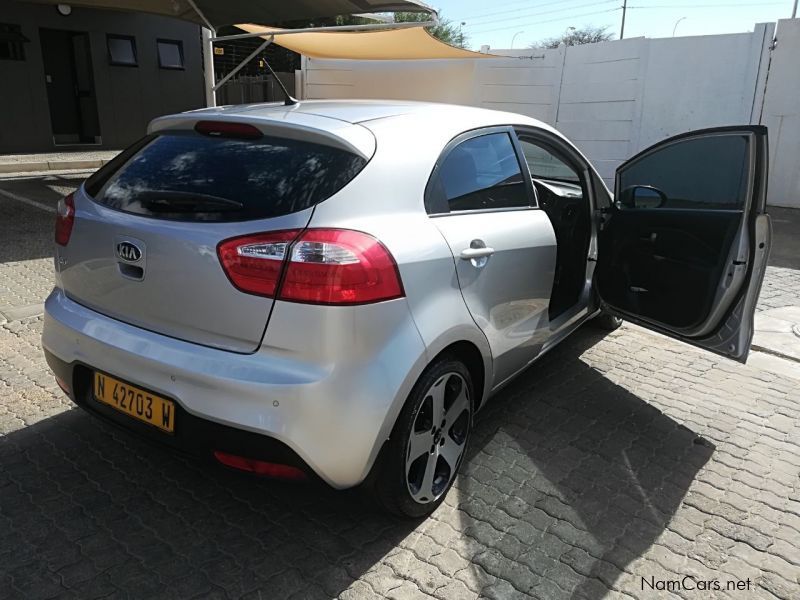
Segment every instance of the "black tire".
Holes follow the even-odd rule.
[[[605,312],[601,312],[598,316],[594,317],[591,322],[594,327],[607,331],[614,331],[620,327],[623,321],[620,318]]]
[[[389,512],[405,518],[421,518],[429,515],[442,503],[453,483],[467,450],[473,415],[472,400],[474,396],[473,386],[469,371],[461,361],[449,356],[441,356],[426,368],[412,389],[400,413],[382,453],[380,464],[373,480],[371,492],[380,507]],[[459,431],[458,440],[463,433],[463,448],[454,469],[446,469],[451,476],[442,491],[435,497],[424,503],[418,501],[412,495],[406,472],[410,438],[418,420],[425,416],[420,412],[426,410],[432,401],[428,393],[448,373],[459,375],[466,385],[466,391],[469,407],[466,416],[466,425],[462,422]],[[457,381],[458,377],[443,379],[446,391],[452,380]],[[447,438],[444,443],[450,444],[453,438]],[[450,431],[457,426],[453,423]],[[462,411],[460,419],[465,419]]]

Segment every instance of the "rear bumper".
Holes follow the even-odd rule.
[[[287,445],[271,437],[235,428],[197,417],[176,403],[176,421],[181,424],[173,434],[165,434],[149,425],[133,419],[94,399],[91,388],[92,378],[92,367],[79,363],[66,363],[45,349],[46,361],[55,375],[70,386],[70,398],[79,406],[106,421],[121,427],[149,440],[169,447],[174,450],[204,459],[213,460],[216,451],[295,467],[311,475],[314,471]]]
[[[42,341],[47,360],[56,374],[71,385],[74,402],[137,433],[180,449],[209,456],[215,450],[309,469],[334,488],[347,488],[358,484],[366,477],[410,390],[427,361],[425,347],[411,319],[405,299],[363,307],[356,318],[346,309],[330,322],[330,306],[295,314],[299,306],[276,306],[271,319],[293,324],[292,328],[280,327],[255,354],[238,354],[170,338],[111,319],[68,299],[59,288],[46,301]],[[178,408],[174,435],[164,434],[93,400],[89,389],[91,369],[97,369],[176,401]],[[354,319],[381,322],[380,333],[373,328],[355,340]],[[308,333],[315,318],[326,320],[327,326]],[[301,354],[298,339],[304,339],[315,348]],[[364,348],[364,337],[371,343]]]

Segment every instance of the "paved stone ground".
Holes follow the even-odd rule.
[[[0,155],[0,173],[8,173],[17,174],[21,172],[28,172],[70,169],[97,168],[105,164],[115,157],[121,151],[117,150],[106,151],[97,150],[93,151],[77,152],[72,151],[64,152],[17,154]]]
[[[37,309],[52,288],[53,282],[52,248],[55,207],[59,199],[76,188],[90,172],[63,172],[16,176],[0,176],[0,321],[18,316],[23,316],[28,312],[40,313]]]
[[[452,493],[433,517],[421,522],[398,521],[373,511],[357,494],[255,479],[174,456],[106,425],[69,406],[48,372],[39,347],[41,317],[8,319],[0,331],[0,598],[148,598],[503,598],[800,598],[800,386],[795,380],[731,362],[627,325],[607,337],[587,327],[537,363],[490,404],[478,419],[468,459]],[[0,305],[40,301],[50,263],[44,250],[51,234],[52,215],[0,200],[0,211],[10,211],[30,234],[22,236],[1,217]],[[798,304],[800,271],[770,267],[760,309]],[[653,590],[646,584],[684,579],[720,581],[723,590],[670,592]],[[750,580],[750,590],[725,591],[725,583]]]
[[[75,152],[75,151],[40,153],[6,154],[0,155],[0,164],[18,164],[48,162],[54,161],[57,162],[89,160],[109,160],[114,158],[121,151],[117,150],[96,150],[92,151]]]
[[[800,269],[794,269],[770,266],[767,271],[759,298],[758,311],[800,304]]]

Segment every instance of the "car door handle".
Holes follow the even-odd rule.
[[[462,250],[460,254],[460,258],[466,260],[491,256],[495,252],[494,248],[488,247],[480,247],[476,248],[469,248]]]

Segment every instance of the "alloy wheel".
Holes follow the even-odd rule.
[[[433,502],[446,492],[454,478],[466,446],[470,423],[470,402],[467,385],[462,376],[454,371],[443,375],[428,389],[412,423],[407,446],[405,471],[408,490],[414,500],[421,504]]]

